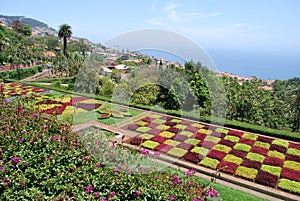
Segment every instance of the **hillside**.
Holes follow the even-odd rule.
[[[0,22],[5,25],[10,26],[14,20],[19,20],[24,24],[29,24],[33,31],[33,34],[36,35],[57,35],[57,31],[55,29],[50,27],[45,23],[35,19],[29,18],[22,16],[12,16],[0,15]]]

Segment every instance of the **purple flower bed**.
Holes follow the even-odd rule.
[[[279,179],[277,176],[267,172],[260,170],[259,170],[255,180],[255,182],[261,184],[273,187],[276,187],[278,182],[278,178]]]
[[[183,158],[188,161],[193,163],[197,164],[205,157],[197,153],[193,152],[189,152],[185,154]]]
[[[238,167],[238,165],[234,163],[225,161],[221,161],[217,166],[217,169],[221,169],[221,171],[227,173],[234,174],[236,170]]]
[[[233,149],[229,152],[229,153],[233,155],[244,159],[248,153],[246,152]]]
[[[276,144],[271,144],[270,148],[268,149],[271,150],[275,150],[284,154],[287,152],[287,148],[280,146]]]
[[[263,163],[269,165],[275,166],[279,166],[282,167],[284,163],[284,160],[279,158],[273,157],[266,157]]]
[[[179,148],[181,148],[189,151],[194,148],[194,145],[189,144],[184,142],[183,142],[178,145],[176,146]]]
[[[149,130],[147,133],[155,135],[157,135],[162,132],[161,130],[157,129],[154,128],[154,129]]]
[[[300,144],[295,144],[297,143],[290,142],[289,144],[289,148],[294,148],[300,150]]]
[[[214,142],[208,141],[204,141],[202,145],[202,147],[209,149],[212,149],[216,144]]]
[[[281,172],[281,177],[296,181],[300,182],[300,171],[294,170],[287,168],[283,168]]]
[[[195,127],[189,126],[188,126],[184,129],[187,131],[193,132],[197,132],[199,129]]]
[[[248,159],[244,159],[242,163],[240,164],[243,166],[250,168],[260,169],[262,165],[259,161],[255,161]]]
[[[293,155],[287,154],[286,153],[285,160],[288,160],[295,161],[300,163],[300,156]]]
[[[270,137],[258,136],[257,141],[265,142],[271,144],[273,140],[274,139],[268,138]]]
[[[260,154],[265,156],[266,154],[267,156],[268,150],[268,149],[256,146],[253,146],[251,150],[249,151],[251,152]]]
[[[169,150],[173,148],[174,147],[166,144],[161,144],[157,146],[153,149],[156,151],[160,151],[165,153],[169,151]]]
[[[139,138],[135,137],[131,139],[130,143],[134,145],[138,145],[138,146],[144,142],[146,140]]]
[[[150,123],[151,122],[151,118],[147,116],[148,117],[145,117],[141,119],[142,121]]]
[[[168,121],[170,121],[175,118],[167,116],[163,116],[161,117],[160,118],[160,119]]]
[[[150,139],[151,140],[157,142],[161,144],[167,140],[167,138],[159,136],[155,136]]]
[[[232,148],[236,143],[229,140],[222,139],[219,143],[220,144],[225,145]]]
[[[245,132],[234,130],[230,130],[228,133],[228,134],[239,137],[241,138],[244,133]]]
[[[196,139],[202,140],[206,138],[207,135],[205,134],[199,133],[197,133],[192,136],[192,137]]]
[[[75,103],[86,100],[90,99],[91,98],[83,97],[72,97],[70,103],[71,101],[71,105],[73,105]]]
[[[247,144],[251,146],[256,142],[253,140],[248,139],[244,138],[241,138],[239,141],[239,143]]]
[[[134,131],[138,128],[139,128],[139,126],[135,124],[131,124],[127,126],[128,129]]]
[[[218,159],[220,162],[227,154],[227,153],[217,150],[211,150],[207,156],[214,159]]]
[[[223,138],[227,135],[226,134],[222,133],[220,133],[213,131],[211,135],[211,136],[220,137],[218,138]]]
[[[73,106],[81,108],[85,110],[90,111],[96,109],[101,106],[101,104],[97,104],[83,103],[79,103],[81,102],[77,103]]]
[[[177,134],[176,136],[175,134],[174,140],[178,141],[183,142],[188,139],[188,137],[183,135]]]
[[[164,124],[171,127],[173,127],[177,125],[177,123],[175,122],[168,121]]]
[[[62,104],[62,102],[54,100],[44,100],[39,102],[38,101],[37,105],[44,104]]]

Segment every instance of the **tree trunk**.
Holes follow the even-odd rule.
[[[63,52],[66,57],[66,55],[67,41],[67,38],[65,37],[63,37]]]

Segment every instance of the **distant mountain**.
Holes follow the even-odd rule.
[[[58,32],[53,28],[50,27],[45,23],[35,19],[29,18],[22,16],[12,16],[0,15],[0,22],[8,26],[12,26],[11,25],[14,20],[19,20],[24,24],[29,24],[33,31],[33,34],[38,35],[57,35]]]

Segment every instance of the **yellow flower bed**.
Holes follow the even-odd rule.
[[[62,115],[72,115],[82,113],[87,111],[81,108],[79,108],[72,106],[67,106],[63,112]]]
[[[35,105],[34,108],[40,110],[47,110],[53,108],[57,106],[63,106],[60,104],[41,104],[39,105]]]

